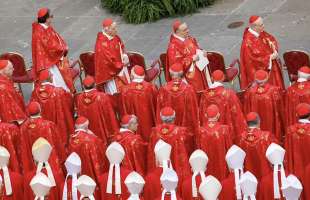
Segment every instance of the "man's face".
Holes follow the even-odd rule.
[[[265,30],[264,29],[263,19],[260,17],[254,24],[254,28],[256,32],[260,33]]]
[[[47,17],[46,23],[49,27],[52,23],[53,15],[51,13],[48,19]]]
[[[114,22],[111,26],[106,29],[107,34],[108,34],[113,37],[117,34],[117,24]]]
[[[9,77],[12,77],[14,69],[12,64],[13,63],[9,62],[8,66],[7,66],[0,72],[3,74]]]
[[[189,35],[189,29],[186,23],[184,23],[180,25],[178,30],[177,33],[178,35],[184,38],[187,38]]]
[[[131,122],[128,128],[133,131],[136,132],[138,128],[138,122],[136,118],[135,120],[132,121],[134,122]]]

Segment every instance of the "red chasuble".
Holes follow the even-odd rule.
[[[196,184],[198,197],[193,197],[192,188],[192,177],[191,175],[189,176],[183,181],[182,186],[182,199],[187,200],[203,200],[202,196],[199,193],[199,187],[201,183],[201,177],[199,173],[195,178],[196,180]]]
[[[285,95],[285,109],[286,127],[287,127],[294,124],[298,121],[296,114],[296,108],[298,104],[302,103],[306,103],[310,104],[310,81],[305,81],[307,82],[297,82],[292,85],[288,87]]]
[[[127,84],[127,80],[122,78],[122,77],[117,76],[122,69],[123,65],[121,57],[121,51],[124,52],[124,45],[119,36],[115,36],[111,39],[110,39],[101,32],[100,31],[97,35],[97,39],[95,47],[95,76],[96,84],[98,85],[106,82],[107,81],[113,79],[111,78],[116,78],[116,84],[118,88],[117,87],[118,90],[120,85],[121,86]],[[121,48],[122,50],[119,49]]]
[[[21,144],[20,131],[17,126],[14,125],[9,123],[5,123],[0,121],[0,145],[3,146],[9,151],[10,155],[10,161],[8,167],[10,169],[15,172],[21,172],[21,163],[19,162],[22,157],[22,153],[24,149],[21,148],[20,145]]]
[[[241,83],[241,89],[246,89],[250,85],[251,85],[254,80],[254,75],[256,71],[261,69],[267,71],[271,61],[271,68],[269,82],[271,84],[280,87],[281,89],[285,89],[281,69],[281,62],[277,59],[270,61],[270,56],[273,52],[269,45],[268,41],[272,42],[275,46],[278,53],[278,43],[274,37],[266,32],[261,32],[257,38],[254,34],[249,32],[248,27],[244,32],[243,39],[241,47],[240,56],[240,61],[241,67],[240,65]]]
[[[274,200],[274,191],[273,172],[272,172],[262,177],[260,184],[259,182],[259,185],[257,195],[258,198],[256,199],[261,200]],[[278,177],[279,189],[281,197],[280,200],[285,200],[285,197],[284,199],[283,194],[281,188],[283,186],[281,182],[281,175],[279,171],[278,173]]]
[[[78,115],[86,117],[89,121],[89,129],[96,135],[101,138],[106,145],[113,136],[119,129],[119,124],[112,106],[110,98],[106,93],[100,92],[95,89],[91,89],[93,90],[83,92],[77,95],[75,99],[77,111]]]
[[[12,189],[12,194],[8,196],[9,195],[6,195],[5,185],[3,177],[3,171],[1,170],[0,174],[2,178],[2,184],[1,189],[2,189],[0,197],[3,200],[19,200],[23,199],[23,175],[22,177],[19,173],[13,172],[9,169],[9,173]]]
[[[217,122],[210,122],[204,126],[200,128],[199,134],[196,139],[196,147],[204,151],[208,155],[209,161],[207,167],[207,174],[215,176],[220,181],[224,179],[228,174],[228,169],[225,160],[226,153],[231,146],[232,142],[230,130],[227,125],[223,125]]]
[[[308,148],[310,145],[310,124],[297,123],[293,125],[289,127],[288,126],[285,142],[286,155],[288,163],[288,165],[287,169],[288,169],[290,173],[296,174],[298,177],[302,177],[302,176],[307,165],[310,164],[310,158]]]
[[[45,28],[40,24],[36,22],[32,24],[32,54],[33,68],[36,76],[38,76],[40,71],[51,68],[54,64],[57,66],[66,84],[71,92],[75,91],[68,59],[67,58],[61,59],[67,54],[68,50],[68,46],[60,35],[56,32],[52,26]]]
[[[135,133],[127,129],[121,129],[121,131],[114,137],[113,141],[115,141],[121,144],[125,151],[125,156],[122,162],[122,166],[132,171],[137,171],[140,175],[144,176],[146,172],[146,162],[147,144],[148,143],[144,142],[140,135],[135,134]]]
[[[41,116],[37,118],[30,118],[25,121],[20,127],[22,148],[22,154],[21,160],[23,168],[23,173],[28,172],[36,168],[35,164],[32,157],[32,145],[38,138],[43,137],[49,142],[52,147],[52,152],[49,160],[49,164],[55,168],[62,169],[62,164],[65,160],[67,155],[66,152],[65,147],[61,141],[62,139],[62,135],[59,131],[54,123],[48,120],[43,119]]]
[[[222,190],[219,196],[219,200],[237,200],[236,195],[235,177],[233,172],[231,172],[228,177],[224,179],[221,183],[222,186]]]
[[[89,176],[93,179],[98,183],[99,177],[102,174],[108,169],[107,159],[105,157],[105,153],[106,147],[102,140],[98,137],[92,133],[88,133],[82,130],[80,130],[75,132],[75,134],[70,137],[69,145],[68,150],[69,148],[69,154],[73,152],[75,152],[81,157],[82,163],[82,169],[81,174],[84,174]]]
[[[208,89],[203,92],[200,101],[200,106],[199,110],[200,118],[200,122],[204,125],[209,120],[205,114],[207,110],[208,106],[213,104],[217,105],[220,111],[220,115],[219,122],[220,122],[231,127],[232,133],[231,137],[234,139],[243,132],[246,128],[246,122],[242,110],[241,104],[236,94],[233,90],[224,88],[223,86],[218,86],[220,87],[212,88]]]
[[[133,82],[123,87],[121,91],[121,95],[122,113],[131,115],[132,114],[136,115],[138,119],[139,124],[137,133],[141,135],[142,138],[146,141],[148,141],[151,130],[155,125],[156,115],[156,100],[158,91],[156,87],[152,84],[145,81],[140,83]]]
[[[267,83],[266,85],[260,86],[257,85],[247,90],[244,97],[244,112],[246,113],[253,112],[257,112],[260,118],[260,128],[263,130],[268,131],[275,135],[276,138],[281,142],[283,138],[284,130],[285,132],[284,125],[284,106],[283,95],[281,89],[275,86],[273,86]]]
[[[181,184],[183,179],[191,174],[191,172],[188,160],[189,156],[193,149],[192,142],[192,136],[187,132],[186,128],[177,126],[172,124],[162,124],[153,128],[150,139],[148,149],[148,172],[152,171],[156,166],[154,148],[158,140],[161,139],[172,146],[171,159],[172,164],[173,168],[177,173],[179,178],[179,183]]]
[[[73,99],[71,93],[66,92],[64,89],[55,87],[49,83],[45,83],[36,87],[32,93],[31,100],[39,102],[41,106],[42,111],[41,112],[42,117],[53,122],[57,125],[58,129],[62,135],[61,136],[61,141],[65,147],[67,143],[69,134],[74,132],[73,110]]]
[[[196,91],[201,91],[207,88],[207,83],[204,70],[202,72],[194,65],[193,71],[190,70],[193,61],[192,57],[196,54],[196,50],[200,48],[199,47],[198,44],[194,38],[190,37],[182,41],[173,35],[171,35],[170,40],[167,51],[166,70],[165,69],[166,80],[171,82],[171,78],[169,73],[169,69],[173,64],[177,63],[181,63],[183,66],[183,70],[185,75],[186,81],[194,87]]]
[[[8,77],[1,75],[0,76],[0,119],[5,122],[12,122],[26,119],[25,108],[23,98],[15,89],[13,83]]]
[[[198,112],[198,105],[196,95],[194,88],[190,85],[185,83],[181,80],[172,80],[164,86],[160,88],[159,93],[157,99],[157,109],[156,107],[157,124],[161,124],[160,114],[160,110],[164,107],[168,106],[174,109],[176,114],[175,125],[187,127],[190,132],[196,134],[198,130],[199,121]]]
[[[72,176],[69,176],[67,179],[67,199],[65,200],[73,200],[72,191]],[[64,183],[65,183],[64,181],[61,185],[61,189],[63,190],[59,191],[62,193],[60,193],[63,198]],[[81,196],[78,190],[77,191],[77,195],[78,199],[80,199],[80,195]],[[98,188],[97,186],[96,188]]]
[[[115,171],[114,169],[113,177],[112,182],[113,180],[112,189],[112,194],[110,194],[106,193],[106,190],[108,178],[108,172],[100,176],[99,179],[98,183],[100,184],[100,189],[101,199],[108,200],[125,200],[129,198],[130,194],[124,182],[129,173],[132,172],[121,166],[120,167],[120,172],[121,190],[122,194],[115,194],[115,177]]]
[[[239,141],[237,145],[245,151],[246,153],[245,164],[244,162],[245,171],[249,171],[255,175],[258,180],[263,176],[271,172],[270,164],[269,163],[265,155],[268,147],[272,142],[277,143],[273,136],[267,131],[263,131],[257,128],[249,128],[248,131],[243,133],[238,141]]]

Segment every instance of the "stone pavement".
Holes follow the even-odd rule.
[[[110,14],[107,10],[101,8],[99,0],[51,0],[47,1],[37,0],[1,0],[0,5],[0,53],[11,51],[16,51],[22,53],[25,57],[28,67],[31,67],[31,24],[35,19],[38,8],[43,7],[49,7],[52,11],[54,15],[54,25],[56,29],[66,40],[70,48],[69,56],[73,59],[77,59],[80,53],[84,51],[93,50],[97,33],[101,28],[101,22],[104,17],[112,17],[119,22],[119,34],[125,43],[127,50],[132,50],[142,52],[145,56],[148,65],[155,59],[157,59],[160,53],[165,51],[167,47],[167,43],[170,35],[173,18],[164,19],[153,23],[138,25],[130,25],[121,20],[121,17]],[[207,8],[201,9],[199,13],[182,17],[180,18],[189,24],[190,30],[192,35],[197,38],[201,47],[210,50],[218,51],[223,53],[225,57],[225,61],[227,65],[235,58],[239,57],[240,44],[242,39],[242,34],[247,23],[248,17],[253,14],[264,16],[266,30],[276,36],[280,44],[280,56],[285,50],[298,49],[310,51],[310,0],[217,0],[213,6]],[[244,25],[238,28],[228,30],[227,25],[235,21],[245,21]],[[25,98],[28,99],[31,92],[31,85],[24,83],[23,88],[25,94]],[[233,86],[238,90],[238,84]]]

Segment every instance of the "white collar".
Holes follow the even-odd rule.
[[[185,40],[185,38],[183,38],[175,34],[173,34],[174,37],[182,41],[183,43]]]
[[[143,79],[139,78],[135,78],[131,81],[137,83],[142,83],[144,81],[144,77]]]
[[[120,130],[119,130],[121,133],[126,132],[130,132],[135,133],[129,129],[125,128],[120,128]]]
[[[115,37],[108,35],[110,34],[107,34],[103,29],[102,31],[103,35],[104,35],[109,39],[107,40],[111,40]]]
[[[259,37],[259,33],[250,28],[248,28],[248,31],[256,37]]]
[[[49,28],[48,27],[47,25],[43,23],[38,23],[45,29]]]
[[[301,123],[306,124],[310,124],[310,120],[308,119],[299,119],[298,122]]]
[[[299,79],[296,81],[300,83],[301,82],[305,82],[309,81],[305,78],[299,77],[301,78],[297,78]]]
[[[218,87],[223,86],[223,83],[219,82],[214,82],[210,87],[210,88],[214,88]]]
[[[96,90],[96,88],[91,88],[93,89],[85,89],[84,92],[90,92]]]
[[[31,119],[34,119],[41,118],[41,115],[39,114],[35,115],[30,116]]]
[[[52,85],[52,86],[54,85],[50,82],[45,82],[40,84],[44,86],[45,85]]]

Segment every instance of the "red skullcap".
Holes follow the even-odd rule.
[[[178,63],[173,64],[170,68],[169,71],[169,72],[174,73],[183,73],[183,68],[182,64]]]
[[[260,16],[259,16],[254,15],[249,18],[249,23],[252,24],[260,18]]]
[[[257,70],[255,73],[255,80],[259,81],[263,81],[267,79],[268,79],[268,73],[266,71],[262,70]]]
[[[48,8],[43,8],[39,9],[39,10],[37,14],[37,17],[40,18],[45,16],[48,12]]]
[[[310,105],[306,103],[302,103],[298,104],[296,108],[296,112],[299,117],[304,116],[306,116],[310,114]]]
[[[48,79],[50,76],[50,74],[48,70],[46,68],[44,71],[43,69],[40,73],[39,78],[40,81],[44,81]]]
[[[31,115],[35,115],[39,113],[40,113],[41,109],[40,108],[40,104],[38,103],[39,102],[34,101],[30,102],[27,109],[28,109],[28,113]]]
[[[255,112],[251,112],[247,114],[246,117],[247,122],[254,121],[256,121],[258,117],[258,114]]]
[[[223,81],[225,78],[224,73],[220,70],[216,70],[212,73],[212,77],[214,81]]]
[[[87,87],[88,87],[92,86],[95,82],[94,78],[91,76],[87,75],[85,79],[83,81],[83,85]]]
[[[162,117],[171,117],[175,115],[175,112],[173,108],[169,107],[165,107],[161,109],[160,114]]]
[[[306,66],[304,66],[300,68],[299,67],[298,71],[306,74],[310,74],[310,67]]]
[[[219,113],[219,109],[217,105],[213,104],[209,106],[208,107],[206,112],[208,117],[209,118],[215,118]]]
[[[87,121],[88,123],[88,119],[87,118],[83,116],[80,116],[76,119],[75,124],[77,125],[81,125],[86,123]]]
[[[124,125],[128,125],[130,122],[134,117],[134,115],[124,115],[121,120],[121,124]]]
[[[8,66],[9,62],[9,60],[0,60],[0,70],[1,70]]]
[[[173,23],[173,31],[176,32],[178,28],[179,28],[182,23],[180,20],[175,20]]]
[[[133,68],[132,73],[133,71],[133,76],[140,77],[141,77],[141,78],[145,76],[145,73],[144,68],[138,65],[135,65]]]
[[[107,27],[111,26],[113,24],[113,20],[111,18],[107,18],[103,20],[102,25],[104,28]]]

